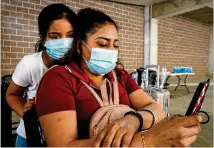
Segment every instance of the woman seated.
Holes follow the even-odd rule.
[[[119,68],[115,68],[117,64],[119,44],[118,33],[118,28],[115,22],[107,15],[100,11],[88,8],[79,10],[77,20],[78,24],[73,43],[72,48],[67,55],[71,60],[64,66],[58,66],[50,69],[44,76],[37,92],[36,108],[46,141],[48,146],[103,146],[171,146],[188,146],[195,140],[200,129],[199,124],[201,119],[200,116],[176,117],[170,120],[164,120],[165,114],[159,105],[155,102],[139,87],[131,76],[124,70]]]

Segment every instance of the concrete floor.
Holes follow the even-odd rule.
[[[172,114],[178,113],[182,115],[184,115],[185,114],[193,95],[197,87],[196,83],[197,84],[202,81],[208,79],[205,77],[192,77],[187,79],[187,85],[189,84],[188,89],[189,87],[190,92],[189,94],[185,88],[186,87],[180,86],[175,92],[174,89],[178,79],[174,78],[170,78],[169,81],[172,84],[170,85],[172,86],[168,87],[169,92],[170,90],[171,96],[169,109],[169,113]],[[202,110],[206,111],[209,114],[210,118],[210,122],[206,124],[201,125],[201,131],[199,135],[197,140],[190,146],[195,147],[213,147],[213,91],[213,84],[212,82],[206,94]],[[214,80],[210,81],[213,82],[213,81]]]

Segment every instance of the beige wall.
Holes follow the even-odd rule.
[[[199,22],[182,17],[172,17],[160,20],[159,19],[158,26],[159,24],[158,31],[158,63],[162,66],[166,66],[170,70],[176,66],[188,66],[193,67],[193,71],[198,75],[208,75],[209,47],[209,41],[210,29],[208,25],[200,23]]]

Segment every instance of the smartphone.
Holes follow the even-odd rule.
[[[210,78],[206,81],[204,81],[200,83],[199,84],[197,88],[191,101],[186,113],[185,116],[194,115],[198,114],[201,108],[202,104],[204,100],[204,98],[210,83]]]

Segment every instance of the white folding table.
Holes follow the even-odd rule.
[[[185,86],[188,92],[190,92],[186,84],[186,80],[189,74],[190,75],[195,75],[195,73],[169,73],[167,79],[166,80],[166,84],[167,82],[169,78],[169,77],[174,76],[176,76],[178,78],[178,82],[176,88],[173,90],[176,91],[178,87],[179,86]],[[183,78],[182,80],[180,76],[185,76],[184,80]],[[185,81],[184,82],[184,84],[181,84],[181,80]]]

